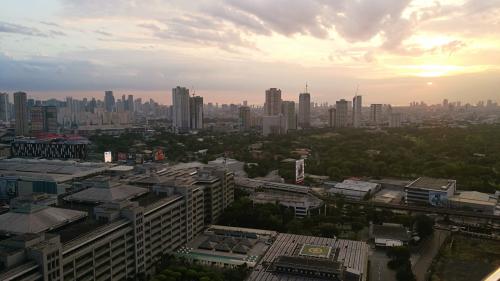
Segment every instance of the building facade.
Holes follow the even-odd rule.
[[[191,129],[194,130],[199,130],[203,129],[204,108],[203,101],[203,97],[199,96],[192,96],[194,97],[190,97],[190,119]]]
[[[190,128],[190,104],[189,89],[182,87],[177,86],[177,87],[172,89],[172,123],[173,127],[176,132],[188,132]]]
[[[266,91],[266,96],[264,108],[264,115],[269,116],[275,116],[280,114],[281,112],[281,105],[282,101],[281,96],[281,90],[276,88],[271,88],[267,90]]]
[[[15,92],[14,95],[15,120],[15,132],[17,136],[26,136],[29,134],[28,127],[28,116],[27,101],[27,97],[26,93],[22,92]]]
[[[344,128],[348,126],[348,103],[346,100],[342,99],[336,102],[335,115],[335,128]]]
[[[299,114],[298,123],[301,128],[306,128],[310,127],[311,111],[311,105],[310,94],[308,93],[301,93],[299,96]]]
[[[285,129],[284,129],[286,132],[290,130],[296,130],[297,128],[297,117],[295,107],[295,102],[291,101],[283,101],[282,104],[282,112],[285,122]]]
[[[356,95],[353,99],[353,126],[354,128],[358,128],[361,127],[362,119],[362,96],[360,96]]]

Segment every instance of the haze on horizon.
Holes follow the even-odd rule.
[[[331,103],[340,98],[351,98],[358,84],[365,103],[377,102],[405,105],[412,101],[440,102],[444,98],[474,103],[479,100],[500,100],[500,0],[437,1],[431,0],[307,0],[207,0],[193,1],[171,0],[86,0],[4,0],[0,10],[0,92],[26,91],[29,95],[43,98],[73,96],[102,98],[104,90],[112,89],[116,95],[127,94],[153,98],[162,103],[170,104],[170,89],[178,85],[196,89],[196,93],[205,97],[206,102],[240,102],[245,99],[254,104],[262,104],[265,89],[272,87],[282,88],[285,99],[295,100],[307,82],[314,101]]]

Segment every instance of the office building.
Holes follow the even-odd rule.
[[[285,121],[285,132],[289,131],[290,130],[296,130],[297,128],[297,120],[295,106],[295,102],[291,101],[283,101],[282,104],[282,111],[283,117]]]
[[[15,120],[15,132],[17,136],[26,136],[29,134],[28,127],[28,116],[27,101],[27,97],[26,93],[22,92],[15,92],[14,95]]]
[[[331,238],[324,238],[300,235],[280,233],[276,238],[269,249],[258,264],[253,269],[247,281],[274,280],[279,281],[284,280],[311,280],[363,281],[367,280],[368,254],[369,250],[368,246],[365,242]]]
[[[382,121],[382,104],[371,104],[370,109],[370,120],[373,125],[380,125]]]
[[[246,131],[250,129],[251,125],[251,112],[249,107],[247,106],[241,106],[239,109],[239,127],[240,131]]]
[[[358,128],[361,127],[362,119],[362,96],[360,96],[356,95],[353,99],[353,115],[352,113],[353,119],[353,126],[354,128]]]
[[[172,89],[172,125],[175,132],[188,132],[190,129],[190,104],[189,89],[182,87],[177,86],[177,87]]]
[[[30,111],[31,121],[31,131],[32,135],[36,135],[43,132],[50,133],[57,133],[58,129],[57,112],[57,107],[53,106],[33,106]]]
[[[127,101],[127,105],[126,109],[131,112],[135,112],[134,100],[134,96],[132,95],[128,95]]]
[[[104,100],[105,110],[108,112],[113,112],[115,109],[115,99],[112,91],[105,91],[105,95]]]
[[[190,97],[190,126],[192,130],[199,130],[203,129],[203,123],[204,111],[203,98],[200,96],[192,96],[194,97]]]
[[[275,116],[280,114],[281,112],[281,105],[282,101],[281,96],[281,90],[276,88],[271,88],[267,90],[266,91],[266,98],[264,108],[264,115],[269,116]]]
[[[329,117],[328,121],[330,129],[331,128],[335,127],[335,121],[336,109],[334,108],[329,108],[328,111]]]
[[[11,144],[11,152],[13,157],[28,158],[62,159],[86,159],[88,154],[88,147],[91,143],[87,139],[80,137],[75,137],[50,134],[45,135],[43,134],[35,138],[19,138],[14,140]]]
[[[9,95],[6,93],[0,93],[0,121],[1,121],[5,122],[10,121],[10,108]]]
[[[102,203],[101,193],[97,194],[87,192],[84,197],[86,201],[78,201],[78,197],[84,190],[62,198],[57,206],[53,207],[42,206],[36,199],[25,199],[7,214],[0,215],[0,250],[3,254],[0,269],[0,280],[126,280],[149,279],[154,272],[155,266],[162,256],[173,253],[183,245],[189,243],[205,229],[205,216],[214,217],[209,213],[215,211],[206,206],[216,204],[219,212],[232,202],[232,196],[224,197],[224,191],[232,190],[235,186],[228,180],[219,180],[220,184],[228,186],[221,188],[213,183],[199,182],[198,166],[187,164],[167,167],[158,172],[148,170],[148,175],[134,175],[109,180],[121,182],[104,186],[97,185],[88,188],[100,189],[112,189],[106,194],[129,194],[124,200],[112,200]],[[119,190],[123,184],[133,186],[138,193],[123,192]],[[28,222],[36,222],[36,227],[29,227]],[[211,193],[214,187],[218,188],[217,193]],[[17,218],[14,222],[10,221],[13,216]]]
[[[336,102],[335,119],[335,128],[344,128],[348,126],[348,103],[346,100],[342,99]]]
[[[311,108],[310,94],[308,93],[301,93],[299,96],[299,106],[298,123],[301,128],[306,128],[310,127],[311,112],[310,108]]]
[[[455,194],[456,190],[456,180],[446,179],[437,179],[425,177],[422,177],[408,184],[405,188],[405,202],[408,204],[429,205],[437,207],[448,207],[449,203],[449,199]]]

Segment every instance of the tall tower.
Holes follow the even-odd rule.
[[[307,93],[301,93],[299,96],[299,115],[298,113],[299,118],[298,122],[300,127],[305,128],[311,127],[310,126],[310,122],[311,114],[310,109],[311,107],[310,94],[306,92]]]
[[[267,90],[266,90],[265,111],[265,115],[268,116],[275,116],[280,114],[281,112],[281,105],[282,101],[281,96],[281,90],[276,88],[271,88]]]
[[[362,116],[362,96],[356,95],[353,99],[353,126],[354,128],[358,128],[361,126]]]
[[[203,97],[199,96],[194,96],[190,98],[190,119],[191,129],[196,130],[204,129],[203,128],[203,119],[204,115],[203,108]]]
[[[247,106],[241,106],[239,109],[239,125],[240,131],[244,131],[249,130],[250,126],[251,112],[249,107]]]
[[[371,123],[375,125],[379,125],[381,123],[382,119],[382,104],[371,104],[370,109],[370,119]]]
[[[10,110],[9,95],[6,93],[0,93],[0,121],[2,121],[6,122],[10,120]]]
[[[28,124],[27,101],[27,97],[26,93],[22,92],[15,92],[14,95],[15,119],[15,131],[16,135],[21,136],[27,136],[29,132],[28,131]]]
[[[184,87],[177,86],[177,87],[172,89],[172,123],[173,127],[176,132],[188,132],[190,128],[190,103],[189,90]]]
[[[115,99],[112,91],[105,91],[105,99],[104,97],[105,108],[107,112],[111,112],[114,110],[115,104]]]
[[[344,99],[342,99],[336,102],[335,119],[335,127],[338,128],[342,128],[347,127],[348,121],[348,102]]]
[[[282,111],[284,119],[285,125],[285,131],[294,130],[298,129],[297,128],[297,122],[295,106],[295,102],[293,101],[283,101],[282,104]]]

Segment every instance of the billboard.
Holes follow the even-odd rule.
[[[165,160],[165,156],[163,150],[161,149],[157,149],[155,152],[154,156],[154,160],[157,161],[161,161]]]
[[[112,155],[111,151],[108,151],[104,152],[104,162],[107,163],[111,163],[112,161]]]
[[[305,164],[304,159],[299,159],[301,160],[296,160],[295,165],[296,183],[303,183],[304,181],[304,173]]]
[[[447,205],[448,200],[447,199],[447,193],[443,192],[429,191],[429,203],[433,206],[442,207],[446,207]]]

